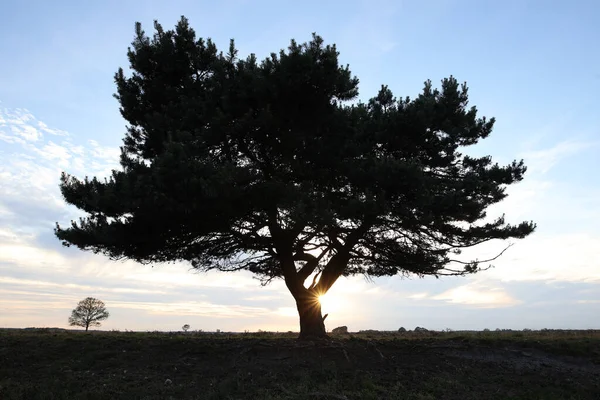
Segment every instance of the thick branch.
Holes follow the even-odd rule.
[[[314,272],[318,265],[318,261],[317,257],[307,253],[298,253],[294,256],[295,260],[306,261],[306,264],[297,272],[298,278],[302,283]]]
[[[270,208],[268,211],[268,224],[269,230],[277,251],[284,278],[286,285],[294,297],[300,296],[305,290],[303,285],[303,281],[300,280],[296,271],[291,241],[289,241],[277,221],[277,208]]]
[[[318,266],[319,261],[331,250],[327,248],[322,251],[320,255],[316,257],[308,253],[297,253],[294,257],[295,261],[296,260],[306,261],[306,264],[299,270],[297,274],[300,281],[303,284],[306,279],[315,271]]]
[[[329,261],[323,270],[321,277],[317,285],[313,289],[320,294],[325,294],[344,271],[350,259],[350,252],[353,248],[363,236],[371,227],[371,221],[364,221],[361,225],[350,233],[347,237],[343,246]]]

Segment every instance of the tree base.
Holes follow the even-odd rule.
[[[305,301],[297,301],[297,307],[299,312],[300,322],[300,334],[298,338],[300,340],[314,340],[325,339],[328,337],[325,329],[324,320],[321,311],[321,306],[316,296],[303,300]]]
[[[303,334],[301,331],[300,334],[297,339],[299,341],[322,341],[329,340],[330,338],[326,333],[320,334],[321,335],[309,334]]]

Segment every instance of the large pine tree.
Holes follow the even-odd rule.
[[[86,212],[86,217],[64,229],[57,224],[55,234],[65,244],[102,253],[114,259],[126,258],[145,263],[187,260],[198,270],[251,271],[266,283],[282,277],[298,305],[301,338],[326,335],[318,296],[326,293],[339,277],[360,274],[373,277],[407,274],[440,276],[473,274],[480,270],[479,262],[454,260],[461,249],[495,239],[522,238],[534,231],[534,223],[507,224],[503,218],[487,221],[486,208],[506,198],[505,187],[521,180],[526,169],[522,161],[501,167],[489,157],[476,158],[461,154],[458,150],[490,135],[495,119],[478,118],[476,107],[467,108],[467,88],[452,77],[443,80],[439,91],[428,81],[417,99],[395,98],[386,85],[369,102],[350,104],[358,95],[358,79],[338,63],[337,47],[325,45],[319,35],[302,45],[292,41],[288,49],[258,62],[254,55],[239,60],[233,41],[224,55],[211,40],[198,39],[184,17],[173,31],[166,31],[156,22],[152,39],[136,23],[136,36],[128,54],[132,74],[127,77],[121,68],[115,76],[120,111],[128,123],[120,160],[122,168],[106,180],[76,178],[63,172],[60,188],[66,201]]]

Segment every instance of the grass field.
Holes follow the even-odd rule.
[[[246,334],[101,332],[88,333],[47,329],[0,330],[0,399],[345,399],[600,399],[600,331],[429,332],[425,333],[369,332],[332,336],[330,340],[315,342],[299,342],[295,340],[297,334],[251,333]]]

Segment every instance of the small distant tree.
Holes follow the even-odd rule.
[[[77,326],[84,327],[87,332],[90,326],[101,326],[100,321],[106,320],[110,314],[106,309],[105,304],[103,301],[90,297],[88,297],[78,303],[77,307],[73,310],[71,315],[69,318],[69,326]]]
[[[190,325],[189,324],[185,324],[182,326],[182,330],[185,332],[186,332],[190,329]]]

